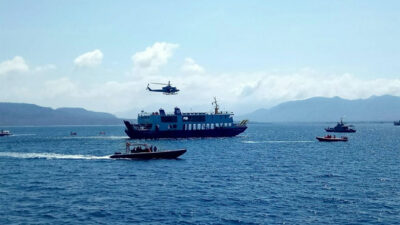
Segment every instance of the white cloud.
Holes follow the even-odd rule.
[[[13,59],[4,61],[0,63],[0,75],[7,74],[11,72],[25,72],[29,71],[29,66],[28,66],[23,58],[19,56],[15,56]]]
[[[180,45],[176,44],[161,42],[156,42],[151,46],[146,48],[144,51],[135,53],[132,57],[133,62],[134,72],[141,73],[153,73],[158,71],[160,67],[167,63],[169,58],[173,55],[173,51]]]
[[[191,58],[186,58],[183,65],[182,64],[181,70],[185,73],[191,74],[196,73],[204,73],[204,68],[199,65]]]
[[[103,53],[98,49],[95,50],[90,52],[88,52],[83,54],[79,56],[74,60],[74,64],[79,67],[94,67],[100,65],[102,62],[103,57]]]
[[[51,64],[48,64],[44,65],[35,67],[35,70],[33,71],[38,72],[43,72],[57,69],[57,67],[55,65]]]
[[[56,98],[66,96],[80,96],[81,92],[78,88],[76,84],[68,78],[67,77],[63,77],[63,78],[48,81],[44,82],[44,86],[42,90],[44,95],[48,96],[48,98]]]
[[[349,99],[367,98],[373,95],[383,95],[387,94],[400,96],[400,79],[394,78],[366,79],[350,74],[340,74],[334,75],[308,70],[301,70],[294,73],[263,72],[251,73],[225,73],[211,74],[205,72],[201,74],[195,73],[182,76],[168,77],[157,74],[151,74],[131,80],[109,81],[96,83],[86,82],[80,82],[66,77],[55,79],[48,76],[40,76],[36,79],[11,79],[0,76],[0,88],[5,94],[0,96],[0,101],[23,102],[34,103],[50,107],[72,106],[83,107],[93,110],[111,112],[130,112],[128,117],[135,117],[140,110],[152,111],[162,107],[169,111],[175,106],[179,106],[185,111],[210,111],[212,108],[210,103],[215,95],[219,99],[222,110],[229,110],[239,114],[247,113],[259,108],[272,106],[285,101],[304,99],[317,96],[332,97],[337,96]],[[171,80],[172,84],[181,90],[178,95],[168,96],[144,90],[149,80]]]

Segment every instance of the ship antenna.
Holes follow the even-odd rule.
[[[219,105],[218,105],[216,97],[214,97],[214,102],[212,102],[212,105],[214,105],[215,114],[218,114],[219,112]]]

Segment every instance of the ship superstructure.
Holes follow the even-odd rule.
[[[214,113],[203,113],[199,112],[189,113],[182,113],[178,107],[175,108],[173,113],[167,113],[161,108],[158,112],[148,113],[142,112],[138,114],[137,120],[137,124],[133,124],[128,121],[124,121],[126,128],[125,132],[131,139],[140,139],[147,138],[151,139],[162,138],[179,138],[202,137],[226,137],[235,136],[241,133],[247,129],[247,119],[238,124],[234,123],[233,118],[234,113],[226,112],[220,112],[216,100],[213,104],[215,105]]]
[[[346,133],[354,133],[357,131],[351,127],[353,127],[353,125],[346,125],[341,118],[340,122],[338,122],[336,126],[332,128],[329,127],[324,129],[326,130],[324,131],[329,132]]]

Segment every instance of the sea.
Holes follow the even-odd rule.
[[[232,138],[213,138],[131,141],[136,143],[147,142],[161,149],[187,148],[187,152],[178,159],[168,160],[116,160],[108,157],[116,151],[124,151],[127,139],[123,126],[65,126],[43,127],[1,127],[14,132],[12,136],[0,137],[0,224],[297,224],[400,224],[400,128],[390,123],[356,123],[357,134],[344,134],[349,137],[349,142],[326,143],[318,142],[315,137],[325,135],[324,127],[336,125],[331,123],[252,123],[244,133]],[[71,136],[69,132],[76,132],[77,136]]]

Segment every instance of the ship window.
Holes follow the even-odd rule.
[[[209,128],[214,129],[214,124],[209,124],[212,126]]]
[[[187,119],[188,121],[195,122],[204,122],[206,118],[205,119],[205,115],[194,115],[192,116],[188,116]]]
[[[188,124],[188,130],[192,130],[192,124]]]
[[[168,127],[168,129],[177,128],[177,125],[175,124],[169,124]]]
[[[161,119],[162,122],[177,122],[177,116],[162,116]]]

